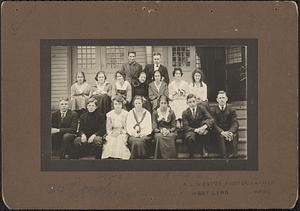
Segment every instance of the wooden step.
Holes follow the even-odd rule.
[[[238,118],[247,118],[247,110],[236,110],[236,114]]]

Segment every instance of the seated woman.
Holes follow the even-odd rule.
[[[111,110],[111,101],[112,89],[112,85],[108,82],[106,80],[106,75],[104,71],[98,71],[95,77],[96,82],[96,86],[92,87],[91,92],[91,97],[95,98],[97,101],[98,112],[105,114]]]
[[[152,132],[152,127],[151,116],[150,112],[143,108],[143,98],[140,96],[135,96],[133,101],[134,105],[134,107],[128,114],[126,122],[127,133],[129,134],[129,141],[128,139],[129,146],[131,153],[131,159],[139,159],[146,158],[149,154],[149,147],[148,143],[151,139],[151,137],[149,136]]]
[[[125,81],[125,75],[123,72],[119,71],[118,70],[115,74],[115,77],[116,81],[113,87],[112,92],[112,99],[113,99],[118,95],[122,96],[124,101],[123,106],[128,112],[131,108],[131,107],[130,103],[132,99],[132,88],[129,82],[127,81]]]
[[[71,86],[71,99],[70,104],[71,110],[73,110],[77,112],[79,117],[83,112],[87,111],[86,110],[86,102],[90,95],[91,89],[91,88],[86,81],[84,72],[77,72],[76,75],[76,79],[75,83]]]
[[[107,120],[106,127],[107,131],[106,142],[103,147],[102,159],[110,158],[117,159],[129,159],[130,157],[130,152],[127,146],[128,135],[125,129],[126,127],[126,120],[128,112],[128,111],[122,109],[123,103],[123,99],[121,96],[117,96],[113,101],[113,105],[114,109],[111,111],[107,113]]]
[[[169,97],[169,93],[168,86],[166,83],[167,82],[162,81],[161,73],[159,71],[155,71],[154,74],[154,81],[149,84],[149,98],[152,105],[152,109],[154,110],[156,109],[158,105],[157,103],[158,99],[161,95],[165,95],[165,96]]]
[[[189,93],[194,94],[196,97],[197,104],[200,104],[204,106],[208,109],[209,108],[208,104],[207,93],[207,85],[203,82],[204,76],[203,72],[199,69],[197,69],[193,71],[192,76],[192,81],[193,81],[189,86]]]
[[[175,141],[177,133],[176,132],[176,120],[175,113],[170,109],[169,105],[169,101],[167,97],[163,95],[159,97],[158,101],[159,107],[153,113],[153,118],[152,118],[154,135],[156,143],[154,158],[156,159],[159,158],[165,159],[172,158],[177,158],[176,150],[175,145]]]
[[[132,95],[133,97],[138,95],[143,97],[144,102],[143,106],[150,112],[151,112],[151,107],[150,103],[148,99],[148,84],[146,82],[146,73],[142,71],[139,74],[138,80],[133,83],[132,86]],[[133,105],[133,102],[132,103]]]
[[[97,106],[96,105],[96,99],[90,98],[87,102],[87,108],[88,112],[83,113],[80,118],[79,132],[78,136],[74,141],[75,149],[75,153],[74,157],[79,158],[86,155],[93,155],[97,159],[101,159],[102,147],[102,138],[105,134],[106,130],[105,129],[105,116],[96,111]]]
[[[177,126],[178,128],[182,128],[182,112],[187,108],[187,104],[186,99],[189,90],[188,83],[182,79],[183,73],[182,69],[180,68],[174,68],[173,75],[173,77],[176,79],[170,83],[169,86],[169,90],[170,106],[174,112],[176,117],[177,122]]]

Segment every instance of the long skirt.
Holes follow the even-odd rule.
[[[92,96],[97,100],[97,104],[98,110],[99,112],[105,115],[107,113],[110,111],[111,111],[111,98],[109,96],[105,94],[106,95],[98,95]]]
[[[86,107],[87,96],[74,96],[71,98],[70,105],[71,110],[78,110],[85,109]]]
[[[130,138],[129,136],[128,142],[131,150],[131,159],[138,159],[145,158],[149,156],[149,143],[151,139],[151,137],[147,136],[142,137],[138,138],[131,136]]]
[[[106,138],[106,142],[103,147],[102,158],[103,159],[108,158],[112,158],[129,159],[130,157],[130,152],[127,146],[127,142],[128,136],[125,134],[121,134],[116,137],[113,136],[109,134]]]
[[[160,158],[162,159],[166,159],[177,158],[176,148],[175,145],[176,135],[175,133],[171,133],[166,136],[164,136],[160,133],[156,133],[155,136],[155,140],[156,144],[154,158],[156,159]]]

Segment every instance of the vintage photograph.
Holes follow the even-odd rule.
[[[51,69],[51,160],[172,160],[176,159],[223,160],[247,160],[247,72],[248,62],[246,45],[188,45],[179,43],[175,45],[147,45],[142,45],[55,45],[50,47]]]

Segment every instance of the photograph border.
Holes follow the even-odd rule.
[[[41,90],[40,94],[41,100],[41,171],[211,171],[234,170],[258,170],[258,39],[40,39],[40,56]],[[199,159],[187,160],[183,159],[165,160],[72,160],[51,160],[51,132],[50,134],[51,125],[51,46],[79,46],[77,45],[90,46],[145,46],[149,45],[153,46],[184,45],[190,45],[208,47],[218,47],[238,45],[241,46],[247,46],[247,85],[246,89],[247,103],[247,159],[243,160],[207,159]]]

